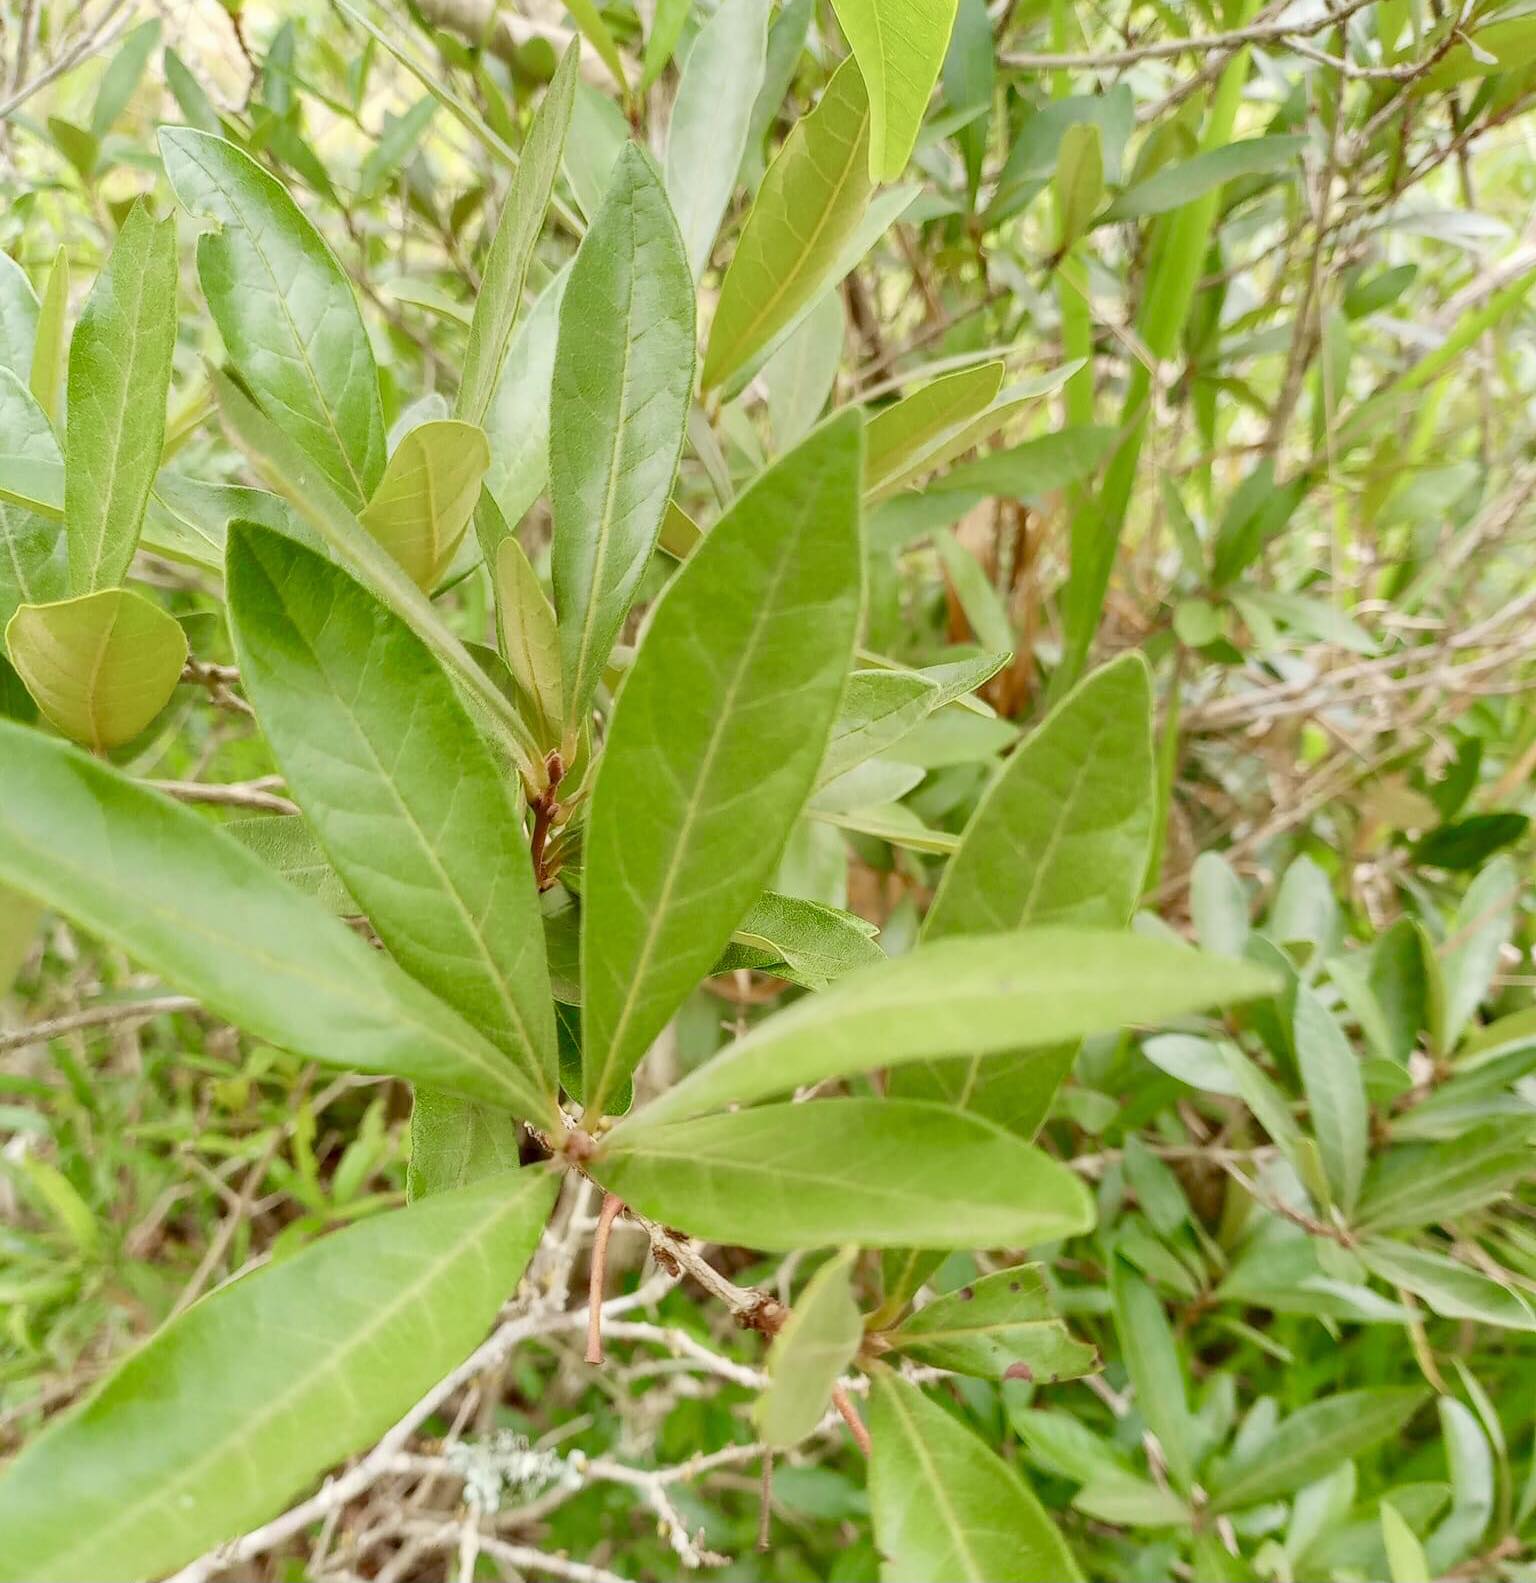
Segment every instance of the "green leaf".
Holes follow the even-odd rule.
[[[79,752],[29,729],[0,720],[0,881],[36,897],[203,1002],[210,1011],[272,1044],[326,1064],[407,1078],[553,1122],[547,1103],[527,1088],[503,1056],[459,1017],[312,900],[301,895],[243,846],[198,816]]]
[[[531,1170],[370,1218],[228,1285],[189,1309],[127,1360],[87,1402],[33,1441],[0,1478],[0,1524],[7,1537],[0,1578],[35,1580],[159,1576],[273,1515],[326,1469],[370,1443],[477,1344],[520,1277],[555,1199],[556,1178]]]
[[[580,44],[573,42],[566,50],[535,115],[513,177],[486,262],[471,324],[454,414],[471,424],[483,424],[502,375],[518,316],[527,275],[554,188],[571,119],[579,67]]]
[[[538,739],[552,749],[559,743],[562,730],[562,687],[559,636],[553,611],[532,566],[518,541],[509,534],[498,545],[495,563],[495,586],[501,650],[524,698],[530,705]]]
[[[5,498],[0,498],[0,622],[9,622],[19,604],[48,604],[63,598],[68,590],[67,538],[59,522]],[[0,453],[0,472],[13,479],[19,460],[62,471],[62,459],[52,427],[18,372],[0,367]]]
[[[1403,1145],[1386,1151],[1373,1160],[1361,1197],[1356,1220],[1360,1228],[1374,1231],[1402,1229],[1452,1220],[1498,1198],[1531,1170],[1533,1126],[1530,1117],[1520,1116],[1477,1127],[1444,1141]]]
[[[1300,152],[1307,140],[1300,136],[1273,135],[1235,142],[1200,152],[1189,159],[1161,169],[1123,193],[1099,217],[1102,224],[1159,214],[1181,207],[1236,178],[1281,172],[1295,173],[1301,169]]]
[[[953,468],[932,487],[945,491],[955,490],[1008,497],[1037,498],[1088,478],[1114,445],[1115,431],[1104,426],[1073,426],[1022,443]]]
[[[415,152],[435,117],[440,102],[432,93],[421,96],[404,113],[388,115],[380,137],[364,159],[359,179],[359,195],[365,200],[372,200],[382,194],[395,174]]]
[[[812,1433],[827,1410],[832,1388],[863,1342],[863,1322],[852,1291],[851,1277],[858,1250],[848,1247],[825,1263],[813,1276],[773,1340],[767,1359],[769,1385],[753,1406],[753,1419],[761,1439],[771,1447],[789,1449]]]
[[[666,152],[666,187],[679,224],[691,273],[696,280],[705,269],[745,151],[752,111],[764,78],[769,0],[725,0],[700,30],[688,54],[671,113]]]
[[[270,530],[239,523],[230,532],[227,575],[231,621],[244,684],[287,780],[337,871],[401,966],[507,1055],[524,1086],[544,1094],[543,1115],[552,1112],[555,1089],[555,1032],[537,894],[515,794],[434,657],[418,637],[339,567]]]
[[[852,1243],[867,1247],[920,1246],[937,1248],[1024,1247],[1087,1231],[1094,1221],[1093,1203],[1078,1177],[1032,1146],[978,1118],[940,1106],[896,1100],[847,1099],[767,1106],[674,1123],[652,1123],[647,1109],[635,1114],[601,1142],[589,1171],[603,1186],[643,1213],[708,1241],[779,1251]]]
[[[358,519],[424,591],[430,592],[447,569],[470,521],[490,459],[486,435],[477,427],[454,419],[425,422],[404,435],[390,458],[380,483]]]
[[[1212,1510],[1221,1514],[1288,1495],[1400,1431],[1424,1401],[1424,1391],[1414,1388],[1382,1387],[1342,1392],[1311,1403],[1291,1415],[1272,1432],[1225,1464],[1212,1484]]]
[[[931,538],[948,583],[978,641],[989,648],[1007,651],[1014,647],[1015,640],[1008,611],[990,576],[974,554],[945,529],[936,529]]]
[[[4,633],[11,661],[41,711],[65,735],[99,753],[137,737],[168,703],[180,679],[189,649],[180,624],[158,606],[128,589],[114,588],[49,604],[18,606]]]
[[[1520,883],[1514,861],[1503,855],[1487,865],[1470,884],[1447,931],[1451,947],[1441,960],[1446,986],[1443,1026],[1436,1030],[1439,1049],[1447,1052],[1455,1048],[1488,992],[1501,953],[1513,927],[1514,908],[1520,892]]]
[[[167,178],[187,211],[217,225],[198,242],[198,267],[204,295],[229,355],[255,399],[318,466],[353,511],[359,510],[374,492],[385,465],[385,436],[375,362],[352,289],[338,259],[280,183],[246,154],[224,140],[187,128],[164,128],[159,137]]]
[[[850,769],[892,746],[929,715],[938,697],[938,686],[916,671],[861,670],[849,676],[818,777],[817,785],[825,785]]]
[[[129,32],[103,74],[92,110],[91,131],[99,139],[106,136],[127,106],[138,86],[149,58],[160,38],[160,22],[152,19]]]
[[[694,296],[682,241],[656,171],[645,153],[632,142],[621,152],[607,195],[579,249],[560,308],[560,330],[551,392],[550,492],[554,523],[552,573],[561,630],[566,721],[582,719],[658,537],[681,451],[694,370]]]
[[[1522,1331],[1536,1330],[1536,1312],[1516,1286],[1503,1284],[1457,1260],[1401,1242],[1367,1238],[1355,1248],[1368,1270],[1383,1280],[1415,1294],[1442,1317],[1470,1320]]]
[[[264,815],[224,822],[223,829],[257,855],[263,863],[304,894],[316,897],[330,912],[346,916],[360,915],[362,909],[346,888],[320,846],[308,822],[301,815]]]
[[[0,250],[0,370],[10,370],[25,384],[30,374],[38,325],[39,303],[27,274],[9,255]]]
[[[880,410],[868,423],[864,481],[866,494],[877,495],[902,476],[911,463],[933,443],[987,409],[999,391],[1006,366],[1000,361],[981,364],[933,379],[902,400]]]
[[[951,1415],[905,1381],[884,1374],[873,1382],[869,1424],[873,1448],[870,1469],[871,1510],[884,1583],[1023,1583],[1079,1583],[1082,1575],[1052,1520],[1016,1472]]]
[[[40,304],[30,375],[30,390],[38,405],[52,423],[58,423],[63,395],[68,347],[68,312],[70,281],[68,254],[62,245],[57,251]]]
[[[1432,1575],[1422,1547],[1412,1529],[1390,1501],[1383,1499],[1380,1503],[1380,1520],[1383,1543],[1386,1551],[1391,1583],[1431,1583]]]
[[[1104,176],[1101,127],[1094,121],[1079,121],[1066,128],[1060,143],[1053,183],[1057,220],[1057,250],[1064,255],[1089,227],[1103,200]]]
[[[657,607],[618,700],[599,767],[586,839],[582,932],[585,1093],[595,1116],[710,965],[772,872],[819,767],[854,645],[862,589],[858,488],[862,455],[860,418],[851,412],[823,426],[742,494],[685,564]]]
[[[426,1196],[470,1186],[488,1177],[520,1168],[521,1124],[513,1117],[492,1107],[418,1088],[412,1105],[407,1190],[411,1202]]]
[[[134,552],[154,476],[159,467],[176,330],[177,257],[174,219],[156,222],[142,199],[133,207],[83,309],[70,343],[65,510],[72,592],[85,595],[121,582]]]
[[[641,93],[648,91],[669,63],[692,7],[693,0],[657,0],[649,31],[646,37],[642,66]]]
[[[766,389],[770,423],[775,449],[782,452],[796,445],[814,426],[834,389],[846,337],[846,318],[841,294],[835,290],[826,292],[764,364],[760,378]]]
[[[958,0],[834,0],[834,9],[868,87],[871,115],[868,170],[871,183],[897,180],[907,165],[948,48],[955,20]]]
[[[1211,1004],[1254,997],[1273,989],[1271,977],[1252,965],[1204,956],[1173,940],[1106,930],[1044,928],[996,935],[969,935],[928,943],[906,956],[872,965],[762,1022],[653,1102],[627,1127],[686,1116],[870,1069],[966,1052],[977,1058],[1071,1040],[1131,1023],[1155,1023]]]
[[[591,44],[621,90],[627,95],[628,85],[623,60],[613,36],[602,16],[595,0],[564,0],[565,7],[581,33]]]
[[[854,914],[800,898],[764,892],[731,936],[732,943],[712,968],[717,973],[743,968],[769,973],[810,989],[820,990],[858,967],[885,960],[873,937],[876,928]]]
[[[1195,1426],[1188,1407],[1183,1363],[1163,1306],[1149,1284],[1120,1258],[1112,1260],[1109,1283],[1116,1331],[1142,1420],[1157,1438],[1173,1482],[1187,1494],[1195,1478]]]
[[[1093,1347],[1073,1339],[1052,1308],[1042,1265],[1023,1265],[991,1274],[933,1300],[908,1318],[900,1328],[883,1337],[890,1347],[918,1363],[984,1378],[1048,1382],[1077,1377],[1096,1369],[1098,1355]]]
[[[873,187],[866,169],[870,119],[869,101],[856,63],[850,60],[838,68],[815,108],[794,126],[763,180],[724,279],[711,328],[701,381],[706,391],[743,378],[757,366],[783,332],[836,281],[844,250],[857,234]]]
[[[1354,1211],[1364,1176],[1369,1146],[1369,1111],[1359,1059],[1337,1022],[1311,989],[1304,985],[1298,987],[1293,1021],[1297,1059],[1308,1101],[1311,1129],[1318,1143],[1330,1189],[1340,1209],[1347,1216]]]

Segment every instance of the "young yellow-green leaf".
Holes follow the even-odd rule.
[[[495,592],[502,653],[530,709],[536,736],[546,747],[556,748],[562,735],[562,688],[559,637],[553,611],[532,566],[518,541],[509,534],[498,545],[495,564]]]
[[[14,501],[0,497],[0,623],[8,623],[19,604],[48,604],[63,598],[68,588],[67,539],[60,522]],[[0,474],[14,474],[18,459],[62,472],[62,460],[52,427],[17,371],[0,367]]]
[[[868,171],[872,182],[893,182],[904,172],[945,57],[955,20],[958,0],[834,0],[834,9],[867,84],[871,111]]]
[[[802,1104],[777,1104],[673,1123],[651,1123],[649,1109],[636,1113],[602,1142],[590,1168],[595,1180],[641,1212],[706,1240],[776,1251],[854,1243],[867,1247],[920,1246],[935,1248],[1023,1247],[1085,1232],[1094,1224],[1093,1201],[1077,1176],[1039,1150],[985,1121],[942,1106],[882,1099],[835,1099]]]
[[[1390,1501],[1382,1499],[1379,1510],[1383,1544],[1386,1552],[1391,1583],[1431,1583],[1432,1574],[1422,1546],[1410,1526]]]
[[[701,381],[707,391],[750,372],[772,347],[777,337],[833,283],[845,248],[857,233],[873,187],[866,168],[870,118],[869,102],[856,62],[849,60],[836,71],[815,108],[794,126],[763,180],[724,279],[711,328]]]
[[[998,394],[1006,366],[1000,361],[981,364],[936,378],[898,402],[882,409],[868,422],[864,482],[865,493],[877,496],[906,470],[923,451],[959,425],[966,424],[983,412]]]
[[[160,464],[176,330],[177,255],[174,218],[156,222],[142,199],[133,206],[82,311],[70,344],[67,413],[65,510],[72,591],[82,595],[119,584],[133,556],[153,480]]]
[[[1057,250],[1064,254],[1088,228],[1103,199],[1104,181],[1101,127],[1093,121],[1080,121],[1068,127],[1062,137],[1053,182],[1057,221]]]
[[[269,530],[238,523],[230,531],[226,573],[231,621],[244,684],[285,777],[341,878],[402,966],[507,1055],[525,1085],[546,1095],[545,1114],[554,1103],[555,1033],[537,892],[515,793],[437,661],[419,638],[335,563]]]
[[[99,753],[137,737],[166,705],[179,682],[189,649],[180,624],[158,606],[129,589],[111,588],[45,605],[21,604],[10,619],[4,636],[11,661],[39,708],[63,734]]]
[[[1190,1489],[1195,1477],[1195,1423],[1190,1413],[1180,1353],[1161,1303],[1149,1284],[1120,1259],[1112,1260],[1109,1283],[1115,1326],[1126,1368],[1136,1395],[1136,1405],[1146,1426],[1156,1435],[1173,1482],[1182,1492]]]
[[[548,1102],[521,1080],[507,1059],[462,1019],[310,898],[302,895],[241,844],[195,813],[130,780],[107,765],[34,730],[0,721],[0,881],[44,902],[259,1039],[325,1064],[396,1076],[494,1104],[548,1124],[555,1119]]]
[[[528,269],[548,209],[569,128],[579,68],[580,43],[573,41],[567,48],[534,117],[516,169],[487,259],[470,329],[454,414],[472,424],[483,424],[500,378],[518,316]]]
[[[478,1343],[518,1281],[554,1203],[556,1178],[528,1170],[365,1220],[225,1286],[175,1319],[117,1370],[84,1404],[30,1443],[0,1478],[0,1577],[11,1583],[159,1576],[271,1516],[322,1472],[371,1442]]]
[[[26,272],[6,253],[0,250],[0,369],[10,369],[25,384],[30,374],[38,327],[39,302]]]
[[[1398,1432],[1421,1406],[1426,1393],[1412,1387],[1380,1387],[1342,1392],[1326,1396],[1299,1409],[1266,1436],[1235,1455],[1207,1483],[1211,1491],[1211,1509],[1220,1514],[1286,1496]]]
[[[57,252],[40,302],[29,382],[31,393],[52,424],[60,419],[68,348],[68,314],[70,275],[67,251],[62,245]]]
[[[429,1195],[467,1187],[489,1176],[520,1169],[521,1124],[513,1116],[490,1106],[418,1088],[412,1106],[407,1186],[409,1202]]]
[[[812,1277],[771,1345],[767,1360],[769,1385],[753,1406],[753,1419],[761,1440],[775,1448],[791,1448],[811,1433],[826,1412],[833,1387],[858,1350],[863,1338],[862,1318],[852,1291],[851,1276],[858,1249],[849,1247],[830,1259]]]
[[[861,600],[861,542],[858,491],[862,454],[860,417],[850,412],[824,425],[743,493],[690,557],[657,606],[615,708],[597,778],[586,840],[582,927],[584,1088],[593,1113],[630,1073],[683,999],[705,973],[768,880],[813,784],[853,651]]]
[[[1050,1517],[1018,1475],[978,1437],[907,1382],[883,1373],[873,1384],[869,1421],[873,1451],[870,1467],[870,1503],[883,1583],[1080,1583],[1082,1575]]]
[[[621,90],[627,94],[628,84],[623,59],[613,35],[602,15],[595,0],[564,0],[565,6],[581,33],[591,44]]]
[[[424,591],[430,592],[447,568],[470,522],[491,457],[485,434],[476,426],[456,420],[439,420],[422,423],[403,437],[388,462],[380,483],[358,519]]]
[[[983,1378],[1048,1382],[1078,1377],[1096,1369],[1098,1357],[1093,1346],[1074,1340],[1053,1310],[1041,1265],[1024,1265],[994,1273],[935,1299],[909,1317],[899,1329],[885,1335],[884,1340],[896,1351],[918,1363]]]
[[[667,145],[665,184],[680,226],[690,270],[695,280],[704,272],[745,151],[751,114],[764,78],[769,0],[725,0],[700,30],[688,54],[672,110]]]
[[[1076,1039],[1130,1023],[1151,1024],[1200,1008],[1259,996],[1274,989],[1272,977],[1253,965],[1203,955],[1174,940],[1126,932],[1058,927],[944,939],[850,975],[820,995],[806,998],[762,1022],[668,1090],[618,1130],[698,1113],[881,1066],[892,1067],[967,1051],[976,1058]]]
[[[657,540],[681,451],[693,379],[695,345],[693,285],[676,222],[650,157],[631,142],[619,156],[607,194],[578,252],[562,299],[550,414],[550,494],[554,523],[552,571],[561,635],[566,721],[581,721]]]
[[[278,180],[230,142],[187,128],[164,128],[159,137],[166,174],[181,203],[196,216],[216,223],[198,242],[198,269],[203,291],[230,358],[257,401],[319,467],[354,512],[372,496],[385,466],[385,435],[375,363],[352,288],[338,259]]]
[[[1312,1135],[1317,1140],[1332,1196],[1346,1216],[1353,1212],[1363,1182],[1369,1147],[1369,1110],[1359,1058],[1337,1022],[1312,989],[1303,984],[1297,988],[1294,1015],[1294,1037],[1297,1060],[1308,1102]]]

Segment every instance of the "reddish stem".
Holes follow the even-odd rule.
[[[831,1399],[834,1406],[845,1422],[855,1442],[867,1458],[872,1452],[872,1443],[869,1432],[842,1386],[838,1385],[832,1389]]]
[[[611,1192],[604,1196],[593,1238],[589,1283],[589,1308],[587,1341],[585,1360],[588,1364],[601,1365],[604,1361],[601,1328],[601,1306],[603,1299],[608,1242],[613,1223],[623,1208],[623,1202]]]

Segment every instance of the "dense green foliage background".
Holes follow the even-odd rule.
[[[1007,1577],[1337,1579],[1536,1576],[1536,1324],[1532,618],[1536,14],[1517,0],[1112,0],[722,0],[161,7],[4,0],[0,41],[0,1417],[0,1574],[346,1578]],[[575,1098],[618,1116],[586,1178],[486,1174],[563,1150]],[[611,1227],[600,1369],[579,1352],[603,1188],[636,1211]],[[828,1410],[856,1355],[867,1398]]]

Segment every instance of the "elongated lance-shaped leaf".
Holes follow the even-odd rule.
[[[635,144],[624,145],[607,193],[579,250],[561,301],[559,337],[551,392],[550,495],[554,521],[552,571],[561,635],[566,724],[580,722],[655,546],[681,453],[693,378],[695,343],[693,286],[680,235],[660,180],[647,155]]]
[[[834,0],[834,9],[868,87],[871,110],[869,146],[869,174],[872,181],[895,181],[904,171],[947,52],[957,10],[957,0]]]
[[[0,497],[0,623],[8,622],[19,604],[46,604],[62,598],[67,591],[67,538],[59,522],[19,503]],[[62,472],[62,460],[52,426],[17,372],[0,367],[0,473],[13,476],[18,458]]]
[[[31,1443],[0,1477],[0,1577],[11,1583],[159,1576],[270,1517],[324,1470],[372,1442],[480,1341],[526,1265],[554,1202],[556,1177],[532,1170],[510,1174],[353,1225],[226,1286],[182,1314],[132,1356],[85,1403]]]
[[[44,902],[201,1001],[213,1012],[261,1039],[322,1063],[406,1078],[554,1123],[559,1117],[496,1048],[311,898],[303,896],[242,845],[195,813],[133,782],[105,764],[33,730],[0,721],[0,881]]]
[[[1308,1101],[1312,1134],[1317,1141],[1330,1190],[1345,1216],[1352,1214],[1359,1196],[1369,1153],[1369,1108],[1359,1059],[1334,1016],[1307,985],[1297,987],[1294,1020],[1296,1055]]]
[[[858,1250],[847,1247],[820,1268],[796,1301],[788,1319],[774,1337],[767,1360],[769,1384],[752,1409],[759,1435],[770,1446],[786,1449],[811,1434],[827,1410],[832,1389],[863,1341],[863,1323],[852,1289],[852,1277]]]
[[[254,396],[316,463],[354,513],[364,505],[375,489],[385,466],[385,436],[376,367],[353,291],[337,258],[280,183],[248,155],[222,139],[188,128],[164,128],[159,138],[167,176],[181,203],[194,215],[215,222],[218,229],[201,237],[198,249],[199,279],[228,354]]]
[[[1156,1294],[1144,1279],[1118,1258],[1112,1262],[1109,1285],[1117,1334],[1141,1415],[1158,1440],[1172,1480],[1181,1491],[1189,1491],[1195,1476],[1195,1424],[1189,1410],[1183,1367],[1171,1326]]]
[[[177,261],[174,219],[156,222],[142,199],[133,206],[83,309],[70,343],[67,403],[65,510],[71,590],[82,595],[119,584],[132,558],[154,478],[160,463],[176,330]]]
[[[26,272],[7,254],[0,252],[0,368],[12,371],[24,384],[29,377],[37,334],[40,304]]]
[[[890,1099],[840,1099],[801,1104],[777,1104],[674,1123],[645,1124],[640,1115],[605,1139],[591,1165],[591,1174],[605,1187],[646,1214],[706,1240],[776,1251],[848,1243],[877,1248],[911,1244],[933,1248],[1018,1247],[1057,1240],[1092,1228],[1093,1202],[1077,1176],[1036,1148],[990,1123],[948,1107]]]
[[[180,623],[158,606],[129,588],[109,588],[46,605],[21,605],[5,630],[6,648],[27,689],[47,718],[67,736],[99,753],[127,742],[141,733],[169,701],[180,680],[189,649]]]
[[[893,1068],[964,1049],[980,1058],[1033,1046],[1048,1046],[1131,1023],[1155,1023],[1202,1007],[1259,996],[1274,989],[1273,977],[1253,965],[1203,955],[1174,940],[1107,930],[1046,928],[999,935],[971,936],[929,943],[903,957],[861,968],[818,996],[805,999],[767,1019],[619,1126],[618,1131],[701,1112],[880,1066]]]
[[[231,619],[243,681],[289,784],[335,868],[393,955],[415,977],[507,1055],[527,1085],[555,1097],[555,1029],[537,893],[516,795],[434,656],[420,639],[339,566],[267,529],[237,523],[230,533],[226,575]]]
[[[472,516],[490,459],[486,437],[478,427],[455,420],[434,420],[423,423],[406,433],[390,458],[381,482],[358,519],[402,566],[417,586],[430,593],[449,566]]]
[[[706,391],[749,372],[771,349],[777,336],[834,281],[845,248],[856,235],[873,189],[867,169],[870,105],[856,62],[849,60],[836,71],[816,107],[793,128],[763,180],[721,287],[702,374]]]
[[[68,321],[70,274],[67,249],[61,245],[57,251],[40,301],[29,381],[29,387],[38,405],[53,423],[58,422],[64,389],[69,336]]]
[[[1081,1583],[1082,1575],[1052,1519],[1017,1474],[979,1438],[908,1383],[883,1371],[873,1384],[869,1424],[873,1448],[870,1470],[871,1513],[885,1583]]]
[[[811,788],[852,656],[861,603],[862,565],[858,488],[862,458],[861,419],[851,412],[827,423],[755,482],[714,527],[660,600],[619,698],[597,776],[586,842],[582,924],[584,1083],[586,1104],[597,1114],[716,957],[753,900],[764,888]]]
[[[904,469],[930,445],[958,425],[968,422],[988,407],[1000,390],[1005,366],[1000,360],[964,369],[931,380],[900,401],[881,410],[868,424],[865,475],[865,493],[875,493],[902,475]]]
[[[699,277],[706,266],[745,151],[752,111],[764,78],[769,0],[724,0],[691,45],[669,123],[666,163],[666,186],[679,223],[692,276]]]
[[[430,648],[476,708],[478,714],[528,778],[542,775],[542,756],[532,735],[512,704],[475,661],[435,607],[388,552],[364,528],[314,460],[247,397],[229,377],[218,371],[213,378],[214,390],[231,435],[262,479],[291,505],[342,565],[346,566],[385,607],[400,616]]]
[[[471,423],[482,424],[496,388],[518,316],[527,273],[550,202],[570,122],[579,70],[580,43],[574,39],[566,50],[533,120],[512,180],[487,260],[471,323],[455,414]]]

